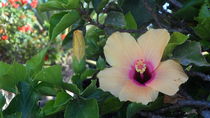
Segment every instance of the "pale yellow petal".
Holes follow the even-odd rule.
[[[130,67],[131,64],[133,64],[133,62],[139,58],[143,57],[142,56],[141,50],[137,42],[129,33],[125,33],[115,32],[109,37],[104,48],[104,53],[107,61],[110,65],[115,66],[121,66]]]
[[[157,97],[158,95],[158,91],[154,90],[149,87],[145,86],[141,86],[136,84],[132,81],[130,80],[129,82],[128,80],[122,89],[120,93],[119,98],[122,101],[131,101],[133,102],[145,104],[145,105],[149,103],[150,102],[154,101]]]
[[[102,90],[111,92],[114,96],[118,97],[119,95],[119,93],[126,82],[126,81],[130,80],[128,78],[128,71],[125,69],[120,68],[116,67],[110,67],[112,68],[107,68],[102,71],[101,70],[97,76],[99,79],[99,85]]]
[[[170,38],[170,36],[167,30],[163,29],[152,29],[148,31],[144,34],[138,38],[138,42],[140,46],[143,50],[145,59],[145,61],[147,61],[151,63],[152,63],[154,69],[158,66],[161,60],[164,50],[167,45]]]
[[[179,87],[180,85],[188,80],[188,77],[184,72],[180,64],[172,60],[166,60],[168,61],[161,62],[159,67],[155,70],[154,74],[153,79],[152,81],[146,84],[146,86],[148,86],[156,90],[168,95],[174,95],[179,89]]]

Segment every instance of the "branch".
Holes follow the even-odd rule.
[[[142,33],[146,32],[145,28],[143,29],[136,29],[138,30],[130,29],[117,29],[113,27],[104,25],[105,24],[100,24],[100,23],[93,20],[90,16],[88,12],[83,9],[79,9],[80,13],[82,16],[83,20],[85,20],[85,21],[90,23],[88,24],[94,25],[103,30],[106,29],[110,29],[116,31],[122,32],[135,33]]]
[[[147,2],[147,0],[142,0],[142,2],[143,2],[146,9],[150,12],[153,17],[155,21],[158,26],[158,27],[162,28],[162,26],[160,22],[159,21],[154,9],[151,8]]]
[[[206,75],[206,74],[199,72],[191,71],[186,73],[190,76],[197,76],[201,78],[203,79],[201,80],[208,81],[210,82],[210,75]]]
[[[169,2],[170,2],[175,6],[179,8],[182,8],[183,6],[179,1],[175,0],[169,0]]]
[[[158,110],[154,112],[156,113],[156,114],[168,112],[168,111],[178,109],[184,107],[188,107],[203,108],[210,108],[210,102],[204,101],[189,100],[183,100],[179,101],[174,105],[169,106]]]

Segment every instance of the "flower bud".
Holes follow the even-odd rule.
[[[85,69],[85,43],[82,31],[78,30],[76,30],[75,32],[74,30],[73,37],[73,64],[72,62],[73,69],[75,73],[82,73]]]
[[[77,31],[74,31],[73,36],[73,54],[77,59],[79,61],[84,57],[85,53],[85,43],[83,35],[83,32],[79,30],[75,30]]]

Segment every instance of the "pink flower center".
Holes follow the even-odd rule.
[[[152,67],[150,63],[146,62],[142,59],[137,60],[135,61],[133,66],[130,68],[132,68],[130,72],[130,77],[136,84],[140,85],[144,85],[150,81],[152,80],[152,74],[151,70],[152,72]]]

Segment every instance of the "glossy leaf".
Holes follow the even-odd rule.
[[[31,58],[31,59],[26,62],[26,65],[28,69],[29,69],[31,74],[34,74],[40,71],[41,70],[44,63],[44,60],[43,60],[46,54],[47,50],[47,48],[44,49],[39,53]]]
[[[54,107],[58,107],[64,105],[70,100],[72,99],[72,96],[71,96],[65,92],[59,92],[58,94],[57,92],[56,98],[54,103]]]
[[[84,97],[88,97],[87,96],[91,95],[91,93],[92,93],[96,90],[97,86],[96,88],[96,83],[97,81],[96,80],[92,80],[90,85],[82,92],[82,96]]]
[[[203,56],[202,57],[201,51],[201,47],[199,42],[192,41],[188,41],[186,42],[182,45],[178,46],[177,47],[174,51],[174,58],[176,59],[182,64],[186,66],[190,64],[195,64],[197,66],[210,66],[209,64]]]
[[[5,105],[6,101],[5,97],[0,93],[0,111],[2,111],[2,107]]]
[[[52,26],[51,28],[52,32],[50,40],[51,38],[51,40],[56,38],[56,36],[62,32],[67,28],[69,27],[78,20],[79,20],[80,16],[78,12],[75,10],[71,10],[71,11],[64,15],[63,16],[60,20],[55,26],[52,30]],[[60,17],[60,15],[63,15],[61,14],[57,15]],[[57,17],[52,17],[55,18],[57,19]]]
[[[114,11],[110,12],[109,11],[108,15],[105,20],[105,24],[109,26],[113,26],[117,28],[124,28],[126,25],[125,17],[124,17],[123,13]]]
[[[64,118],[99,118],[99,110],[97,102],[95,99],[84,100],[80,99],[81,100],[76,100],[70,101],[70,102],[65,111]]]
[[[35,76],[34,80],[38,81],[42,81],[47,83],[57,85],[61,85],[62,83],[62,74],[61,70],[62,70],[61,66],[57,65],[52,66],[47,68],[42,69],[42,71],[41,71]]]
[[[63,83],[63,88],[67,90],[76,94],[80,94],[80,89],[74,84],[67,83]]]
[[[162,96],[158,97],[154,102],[147,104],[149,105],[145,105],[138,103],[130,103],[127,108],[127,114],[126,112],[127,116],[126,118],[132,118],[132,116],[136,114],[136,113],[141,111],[142,110],[153,110],[158,108],[162,106],[163,101],[163,97]]]
[[[164,56],[166,56],[171,57],[172,55],[172,53],[175,47],[184,43],[189,37],[183,34],[178,32],[174,32],[171,36],[171,38],[166,48],[165,47]]]
[[[137,29],[138,28],[135,20],[131,12],[128,12],[125,16],[126,24],[126,28],[129,29]]]

